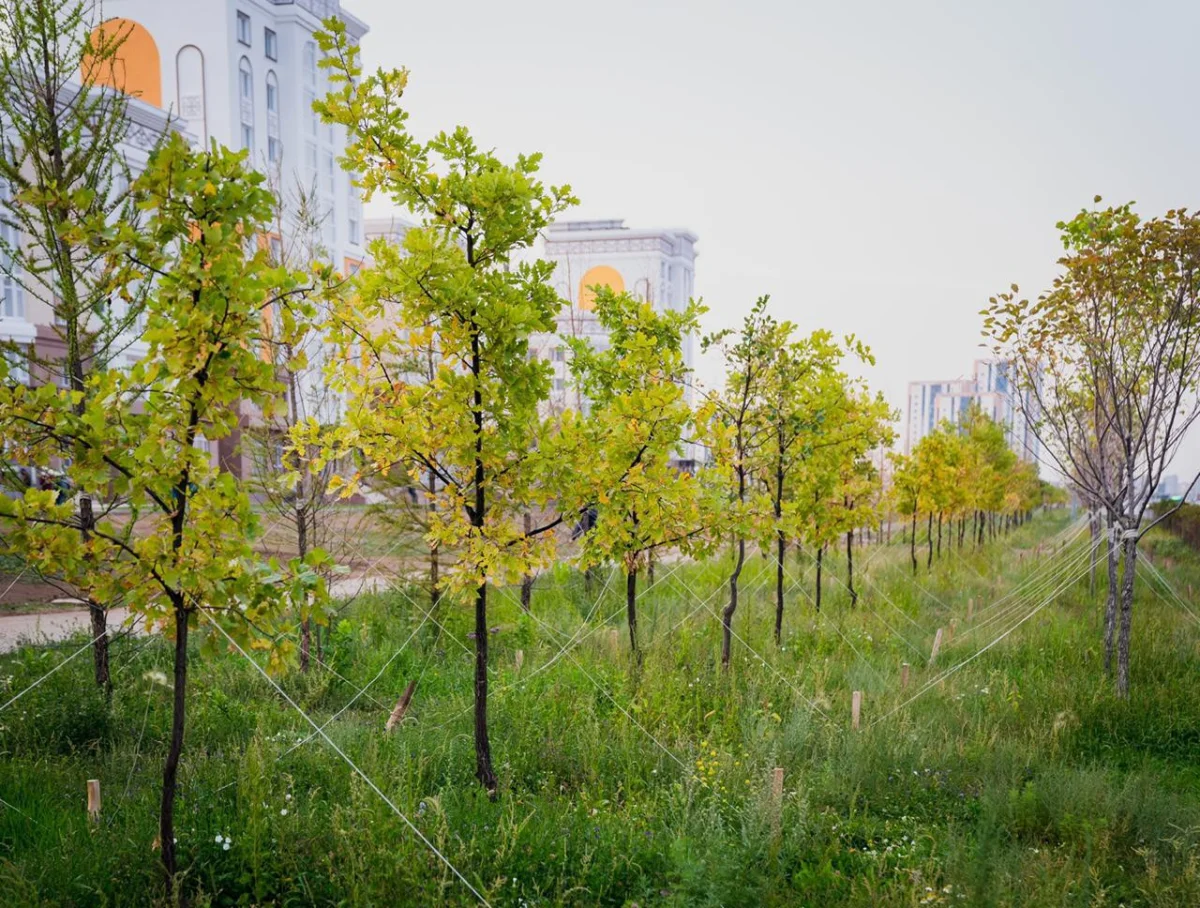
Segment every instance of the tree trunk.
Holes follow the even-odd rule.
[[[821,605],[823,556],[824,545],[818,547],[816,559],[815,603],[815,610],[819,613]]]
[[[441,598],[439,545],[435,543],[429,546],[429,576],[430,598],[430,614],[434,620],[438,620],[438,610]],[[437,492],[437,476],[433,469],[429,469],[427,476],[427,516],[428,526],[432,527],[436,518],[437,508],[436,496]],[[434,625],[435,639],[440,635],[440,627]]]
[[[1089,573],[1089,598],[1094,600],[1096,589],[1096,579],[1099,556],[1099,512],[1093,511],[1089,518],[1090,543],[1091,547]]]
[[[626,597],[627,617],[630,640],[631,650],[639,665],[641,661],[641,655],[638,644],[637,629],[637,612],[636,608],[637,590],[637,568],[632,566],[627,566],[626,573]]]
[[[1119,590],[1118,569],[1119,549],[1114,543],[1112,530],[1114,523],[1111,512],[1108,517],[1108,527],[1106,551],[1108,587],[1105,615],[1104,646],[1105,647],[1104,664],[1105,673],[1110,679],[1113,675],[1113,661],[1117,605]]]
[[[302,560],[308,552],[307,530],[308,526],[308,518],[305,504],[301,503],[295,509],[298,555]],[[310,616],[306,613],[301,620],[300,659],[300,668],[302,672],[308,672],[310,664],[311,634],[311,625]],[[304,491],[304,480],[302,477],[298,500],[302,502],[306,502]]]
[[[183,607],[181,602],[176,602],[174,610],[175,622],[174,678],[172,725],[168,754],[163,771],[163,784],[160,808],[160,827],[159,834],[162,860],[169,888],[173,885],[177,870],[177,862],[174,831],[174,806],[177,787],[178,769],[184,741],[186,693],[188,667],[187,654],[189,613]]]
[[[532,573],[527,572],[522,575],[520,587],[520,603],[522,610],[528,613],[531,608],[531,603],[534,580]],[[524,532],[528,535],[533,530],[532,519],[532,515],[526,512],[523,517]]]
[[[647,578],[650,585],[653,585],[655,581],[655,575],[656,559],[654,550],[652,548],[647,555]]]
[[[940,560],[942,553],[943,520],[943,513],[939,511],[937,522],[937,556]]]
[[[739,539],[737,545],[737,555],[734,569],[729,580],[730,594],[729,601],[722,613],[723,636],[722,641],[722,666],[727,669],[730,663],[732,631],[731,626],[732,619],[738,605],[738,585],[740,576],[745,560],[745,539]]]
[[[476,657],[475,666],[474,740],[476,753],[476,777],[493,800],[497,795],[498,784],[492,763],[487,720],[488,665],[487,580],[485,575],[477,588],[475,606]],[[474,503],[469,513],[472,526],[481,533],[486,523],[486,470],[483,458],[484,420],[481,379],[480,335],[477,328],[471,335],[471,373],[475,383],[472,409],[474,444]]]
[[[846,541],[847,564],[848,580],[848,589],[851,601],[851,608],[856,607],[858,595],[854,588],[853,557],[853,528],[847,532]]]
[[[927,561],[927,571],[931,568],[933,557],[933,512],[931,511],[928,518],[927,537],[927,546],[928,550]]]
[[[781,635],[784,610],[784,586],[785,570],[786,540],[783,530],[778,530],[776,537],[776,604],[775,627],[775,640],[778,646],[781,642]]]
[[[910,552],[913,574],[916,575],[918,568],[918,562],[916,554],[916,539],[917,513],[916,507],[914,505],[911,528],[910,539]]]
[[[1119,632],[1117,648],[1117,697],[1128,700],[1130,681],[1129,675],[1130,665],[1131,624],[1137,552],[1137,539],[1132,537],[1122,541],[1124,559],[1121,594]]]

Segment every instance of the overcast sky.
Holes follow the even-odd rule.
[[[571,217],[618,217],[631,226],[682,226],[699,234],[696,291],[710,308],[706,328],[733,325],[756,296],[769,292],[776,317],[863,336],[879,360],[867,377],[899,408],[909,380],[966,376],[980,351],[980,311],[991,294],[1015,282],[1032,294],[1049,284],[1060,251],[1054,226],[1101,194],[1109,201],[1136,201],[1143,216],[1196,204],[1200,4],[1130,2],[823,2],[664,0],[459,0],[453,4],[404,0],[343,0],[345,6],[372,26],[363,44],[366,65],[409,68],[407,103],[417,136],[461,124],[503,156],[542,150],[547,181],[569,183],[582,203]],[[1192,438],[1176,472],[1200,468],[1200,440]],[[715,363],[703,363],[701,379],[716,379]],[[388,211],[377,199],[369,214]]]

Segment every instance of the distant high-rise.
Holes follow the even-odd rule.
[[[1003,360],[976,360],[972,378],[910,382],[906,412],[907,426],[905,452],[909,454],[922,438],[944,422],[956,423],[962,420],[968,409],[974,406],[1005,428],[1010,447],[1021,460],[1036,462],[1039,457],[1039,443],[1028,417],[1036,412],[1036,395],[1029,389],[1018,389],[1011,364]]]

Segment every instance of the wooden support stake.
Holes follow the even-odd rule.
[[[609,649],[614,654],[618,654],[620,650],[620,631],[616,627],[609,630]]]
[[[390,732],[394,727],[400,723],[407,711],[416,687],[416,679],[409,683],[400,699],[390,715],[385,725],[385,732]]]
[[[860,728],[860,723],[862,699],[862,693],[859,689],[852,692],[852,729],[856,730]]]
[[[909,684],[910,674],[910,664],[906,662],[901,665],[901,686],[902,690],[907,688]]]
[[[934,663],[939,653],[943,638],[943,630],[940,626],[936,632],[929,661],[931,665]]]
[[[952,619],[947,629],[946,642],[949,643],[953,642],[957,621],[957,619]]]
[[[515,656],[515,668],[517,673],[520,673],[523,665],[524,655],[523,650],[517,650]]]
[[[99,823],[101,807],[101,802],[100,781],[97,779],[89,779],[86,784],[87,792],[87,809],[89,820],[93,823]]]
[[[784,769],[777,767],[773,769],[771,789],[771,806],[772,828],[774,836],[780,835],[782,799],[783,795]]]
[[[969,597],[968,601],[967,614],[967,618],[969,622],[973,618],[974,606],[974,599]]]

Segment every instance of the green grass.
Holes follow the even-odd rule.
[[[939,671],[967,658],[1043,600],[1036,597],[989,626],[987,604],[1045,566],[1031,548],[1066,524],[1065,515],[1051,515],[976,554],[948,555],[911,584],[906,550],[896,545],[870,561],[868,583],[856,611],[837,582],[828,579],[820,617],[797,588],[790,595],[782,649],[773,646],[772,564],[757,556],[748,564],[735,630],[766,662],[735,640],[732,670],[719,667],[719,625],[700,601],[722,584],[728,561],[686,566],[643,596],[640,615],[646,662],[637,672],[627,654],[621,582],[609,584],[590,627],[612,614],[617,643],[605,626],[543,672],[563,640],[521,612],[507,592],[493,596],[491,728],[502,797],[490,803],[473,780],[468,609],[450,603],[440,638],[425,625],[365,696],[330,726],[330,735],[495,906],[1200,905],[1200,628],[1142,581],[1136,608],[1132,700],[1119,703],[1102,675],[1102,589],[1092,601],[1085,580],[1066,590],[1002,642],[903,707]],[[475,900],[374,792],[319,740],[286,753],[309,730],[243,658],[213,643],[196,648],[177,824],[186,891],[201,905],[471,905]],[[169,646],[156,638],[117,643],[112,708],[91,688],[85,654],[0,714],[0,823],[0,905],[146,905],[164,903],[153,843],[169,714]],[[373,678],[422,620],[405,593],[365,598],[330,631],[328,663],[357,687]],[[536,615],[564,636],[575,632],[594,603],[577,573],[561,569],[539,578],[533,601]],[[320,722],[347,704],[355,689],[324,670],[280,678],[284,689]],[[0,657],[0,703],[41,676],[83,641]],[[1171,551],[1170,581],[1181,591],[1200,580],[1200,559],[1160,535],[1150,545]],[[413,678],[420,679],[409,720],[388,736],[382,731],[389,707]],[[90,828],[83,808],[86,779],[101,779],[105,805],[99,826]],[[932,668],[925,664],[935,630],[959,626]],[[777,833],[769,783],[775,766],[786,771]],[[850,731],[851,690],[864,691],[862,729]],[[902,662],[912,663],[912,683],[900,691]],[[965,617],[969,597],[978,605],[973,634]],[[830,558],[830,573],[842,577],[844,561]]]

